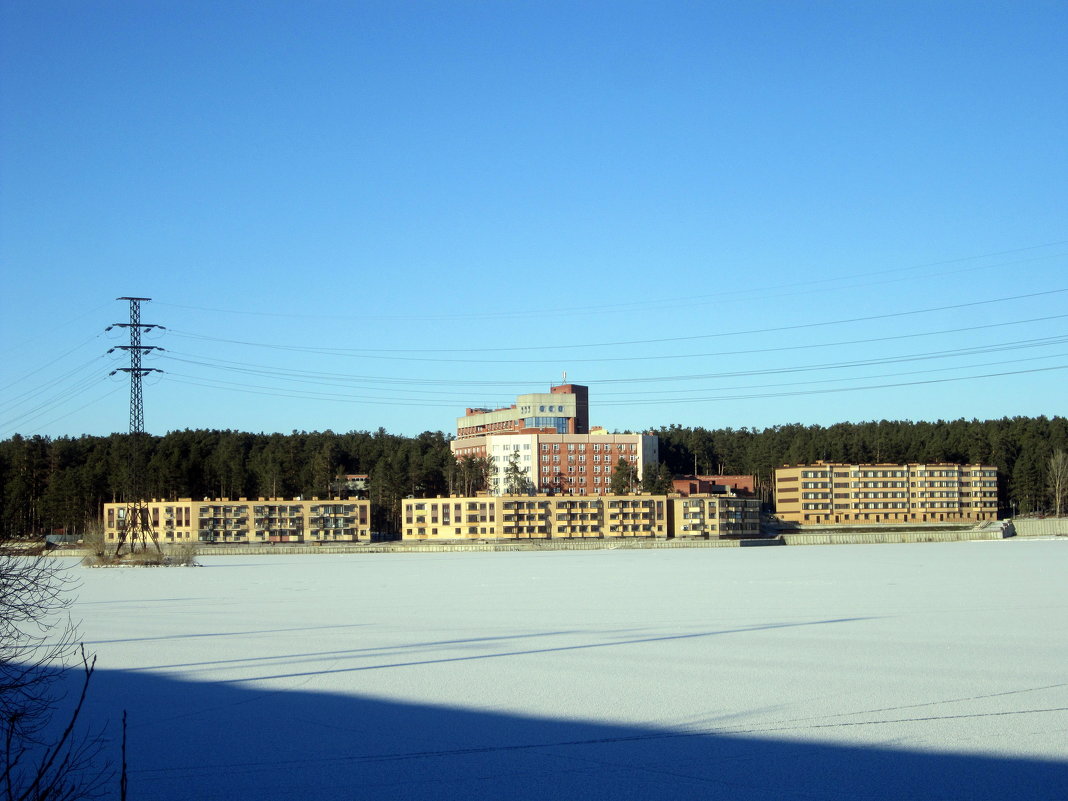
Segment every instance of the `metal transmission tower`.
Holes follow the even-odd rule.
[[[157,328],[164,329],[159,325],[142,323],[140,319],[140,303],[152,299],[139,297],[121,297],[116,299],[129,301],[131,320],[127,323],[115,323],[104,330],[109,331],[113,328],[129,328],[130,345],[117,346],[107,351],[126,350],[130,357],[130,367],[113,370],[110,375],[125,371],[130,377],[130,405],[127,492],[124,521],[120,525],[116,556],[120,555],[127,544],[131,552],[147,549],[150,541],[161,551],[157,536],[152,526],[144,496],[143,467],[143,446],[144,432],[142,379],[144,375],[162,371],[155,368],[142,368],[142,356],[147,352],[164,349],[160,347],[141,345],[141,331]]]

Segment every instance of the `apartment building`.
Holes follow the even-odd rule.
[[[690,537],[759,537],[759,500],[722,495],[683,498],[661,495],[605,495],[585,498],[563,495],[503,496],[407,499],[402,502],[402,539],[408,541],[475,540],[489,538],[527,539],[637,537],[657,538]]]
[[[847,464],[818,462],[810,465],[785,466],[776,470],[775,483],[776,515],[783,520],[805,524],[862,524],[948,522],[976,522],[997,519],[998,507],[997,468],[989,465],[931,464]]]
[[[754,498],[717,494],[713,495],[693,495],[671,499],[673,510],[671,522],[673,537],[700,536],[710,538],[752,538],[760,535],[760,501]]]
[[[176,501],[154,500],[146,503],[151,526],[161,544],[226,543],[279,543],[369,542],[372,536],[370,500],[334,499],[289,500],[278,498],[193,500],[185,498]],[[104,541],[115,543],[125,526],[126,504],[107,502],[104,506]]]

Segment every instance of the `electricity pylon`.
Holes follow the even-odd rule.
[[[126,372],[130,377],[130,402],[128,466],[124,520],[118,522],[119,535],[115,555],[119,556],[127,544],[131,553],[139,549],[147,551],[150,541],[161,551],[156,533],[152,527],[147,504],[144,498],[143,465],[143,446],[144,432],[142,379],[144,375],[162,370],[142,367],[142,354],[163,348],[141,345],[141,331],[155,328],[164,329],[159,325],[142,323],[140,319],[140,303],[152,299],[139,297],[121,297],[116,299],[130,301],[130,323],[115,323],[107,328],[129,328],[130,345],[117,346],[107,351],[126,350],[130,357],[130,368],[118,368],[110,373]]]

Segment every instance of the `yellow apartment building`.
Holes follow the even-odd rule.
[[[149,520],[160,544],[227,543],[280,543],[369,542],[372,538],[370,501],[338,498],[309,500],[272,498],[246,499],[218,499],[199,501],[184,498],[176,501],[146,501]],[[117,543],[120,532],[125,528],[126,504],[108,502],[104,507],[104,534],[106,543]]]
[[[752,538],[760,535],[760,499],[723,495],[693,495],[695,496],[673,498],[672,537],[701,536],[709,538]]]
[[[403,501],[402,540],[444,540],[492,538],[549,539],[556,537],[621,537],[626,536],[667,537],[667,509],[665,496],[604,496],[581,498],[574,496],[501,496],[407,499]]]
[[[470,540],[489,538],[526,539],[639,537],[654,538],[691,537],[756,537],[760,534],[759,500],[720,495],[684,498],[644,495],[563,496],[559,495],[461,497],[406,499],[402,502],[402,539],[407,541]]]
[[[775,483],[776,514],[781,520],[805,524],[832,525],[943,522],[978,522],[997,519],[998,507],[997,468],[989,465],[931,464],[848,464],[819,462],[807,465],[785,466],[776,470]]]

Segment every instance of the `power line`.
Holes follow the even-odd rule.
[[[1068,335],[1053,337],[1045,337],[996,343],[988,345],[937,351],[929,351],[891,356],[838,362],[830,362],[782,367],[739,370],[708,373],[695,373],[654,376],[586,380],[587,384],[670,382],[685,380],[791,373],[870,366],[924,360],[965,356],[1068,343]],[[231,372],[281,378],[290,382],[305,383],[315,383],[309,378],[294,378],[292,372],[263,371],[247,366],[218,366],[205,362],[177,359],[186,363]]]
[[[54,424],[98,403],[122,390],[122,387],[116,387],[83,405],[61,415],[49,421],[26,433],[34,434]]]
[[[109,303],[103,303],[95,307],[89,309],[81,314],[66,319],[63,323],[50,325],[50,331],[61,330],[90,315],[106,307]],[[18,351],[24,350],[28,346],[36,342],[40,337],[35,337],[25,341],[17,345],[4,347],[0,350],[0,354],[4,355]],[[33,373],[22,376],[24,378]],[[100,335],[96,334],[93,338]]]
[[[1049,367],[981,374],[977,375],[892,383],[823,389],[801,390],[786,392],[712,397],[693,399],[680,399],[669,401],[658,401],[658,403],[670,403],[760,399],[861,391],[902,387],[936,384],[1046,372],[1068,369],[1068,363]]]
[[[504,348],[450,349],[442,352],[467,352],[568,350],[672,343],[759,334],[788,332],[839,325],[899,318],[909,316],[963,309],[1066,293],[1068,287],[1032,293],[956,304],[856,317],[743,330],[662,338],[544,346],[528,346]],[[173,329],[170,334],[184,338],[276,350],[370,359],[454,363],[513,363],[516,359],[498,360],[444,359],[424,357],[403,357],[395,354],[415,352],[436,352],[431,349],[408,350],[329,348],[273,344],[213,337]],[[530,360],[530,363],[554,362],[559,359]],[[648,357],[625,357],[634,360]],[[1065,315],[1055,315],[1048,319],[1055,319]]]
[[[30,377],[53,365],[80,349],[99,338],[99,333],[90,337],[59,356],[29,372],[24,374],[2,387],[0,389],[6,391]]]
[[[1053,359],[1068,358],[1068,353],[1057,353],[1039,356],[1001,360],[971,364],[947,366],[923,370],[902,371],[864,376],[864,380],[904,376],[928,374],[995,366]],[[608,392],[598,393],[598,397],[617,395],[634,398],[631,400],[599,400],[599,405],[632,405],[643,400],[670,402],[672,399],[659,396],[701,393],[707,393],[712,388],[706,387],[684,389],[643,391],[618,393]],[[859,380],[860,375],[834,378],[812,379],[803,381],[768,383],[763,384],[717,387],[714,391],[734,391],[746,389],[757,389],[839,383]],[[681,398],[683,402],[694,398]]]
[[[806,294],[812,291],[822,291],[821,285],[860,278],[924,271],[927,277],[998,268],[1060,257],[1065,254],[1048,254],[1014,262],[989,264],[948,272],[934,272],[931,268],[1033,251],[1068,244],[1068,239],[1012,249],[919,264],[906,267],[880,270],[792,282],[770,287],[718,290],[714,293],[657,299],[646,299],[624,303],[576,306],[526,312],[514,310],[496,313],[421,315],[421,319],[443,321],[545,317],[595,312],[612,313],[634,309],[659,309],[663,307],[677,308],[681,305],[703,305],[730,296],[758,295],[768,297],[779,290],[804,287],[807,291],[787,294]],[[407,315],[335,315],[307,314],[226,309],[160,302],[162,306],[229,315],[244,315],[286,319],[383,320],[407,319]],[[888,281],[852,284],[847,288],[858,288]],[[915,280],[911,274],[894,280]]]
[[[7,410],[18,406],[32,396],[36,401],[44,393],[52,389],[78,374],[91,369],[96,370],[100,356],[98,355],[88,362],[83,363],[70,371],[51,380],[9,398],[0,406],[0,410]]]
[[[659,404],[670,403],[687,403],[788,397],[843,392],[850,392],[944,383],[1047,372],[1068,369],[1068,363],[1049,367],[914,381],[807,390],[693,398],[663,399],[652,401],[639,399],[629,403],[616,401],[606,405],[641,405],[652,402]],[[259,395],[310,400],[326,400],[367,405],[400,405],[424,407],[441,407],[447,404],[414,402],[395,399],[362,399],[347,394],[333,393],[316,393],[265,391],[270,388],[253,388],[248,385],[235,382],[221,382],[232,386],[221,385],[217,382],[187,380],[176,382],[194,386]]]
[[[454,404],[449,401],[425,402],[402,396],[383,397],[354,395],[350,393],[330,393],[273,387],[219,379],[211,379],[170,371],[168,377],[176,376],[191,380],[180,383],[202,382],[195,385],[227,390],[265,390],[256,394],[276,394],[280,397],[298,397],[307,399],[346,400],[388,404],[401,403],[412,406],[439,407],[451,408]],[[944,367],[934,369],[896,372],[865,376],[865,380],[910,375],[942,373],[952,370],[961,370],[1067,357],[1068,353],[1058,353],[1049,355]],[[598,397],[606,395],[620,395],[632,399],[600,401],[600,405],[633,405],[659,400],[656,396],[686,393],[708,393],[710,388],[703,387],[681,390],[665,390],[619,393],[600,393]],[[838,378],[814,379],[800,381],[724,387],[719,387],[715,391],[730,391],[836,383],[859,380],[857,376]],[[310,382],[300,382],[327,386],[337,386],[326,382]],[[397,392],[396,388],[385,389],[381,392]],[[402,390],[411,393],[418,393],[418,390]],[[682,398],[682,402],[694,399]]]
[[[51,411],[56,407],[73,399],[80,398],[82,392],[102,380],[99,375],[90,375],[82,378],[58,395],[54,396],[23,412],[6,420],[0,427],[13,431],[16,424],[23,425]]]

